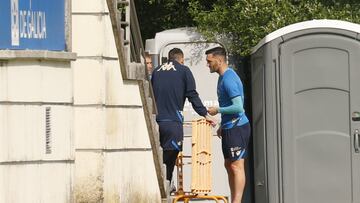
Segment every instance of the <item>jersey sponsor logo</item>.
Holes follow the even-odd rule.
[[[157,71],[171,71],[169,70],[177,71],[175,68],[175,67],[172,62],[168,62],[170,63],[166,63],[161,66]]]

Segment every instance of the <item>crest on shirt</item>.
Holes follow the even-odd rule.
[[[161,66],[157,71],[167,71],[172,70],[176,71],[174,64],[171,62],[167,63],[166,63]]]

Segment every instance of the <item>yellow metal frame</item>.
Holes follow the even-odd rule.
[[[225,203],[227,203],[227,199],[223,196],[208,196],[204,195],[190,194],[188,195],[179,195],[174,198],[173,203],[175,203],[179,201],[184,201],[182,202],[187,203],[192,199],[200,199],[209,200],[213,200],[217,203],[221,200]]]
[[[173,199],[173,203],[177,203],[179,201],[183,201],[184,203],[188,203],[192,199],[200,199],[213,200],[218,203],[220,201],[227,203],[227,199],[223,196],[208,195],[212,189],[212,172],[211,168],[212,164],[212,129],[211,124],[204,119],[192,121],[192,154],[191,158],[192,160],[191,165],[192,169],[191,188],[191,192],[184,192],[183,185],[183,161],[184,155],[180,152],[176,161],[177,171],[177,181],[178,179],[177,188],[178,189],[175,193],[175,198]]]

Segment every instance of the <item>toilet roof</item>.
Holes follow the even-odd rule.
[[[293,24],[290,25],[277,30],[265,36],[256,46],[252,48],[252,53],[254,53],[261,47],[265,44],[277,38],[293,32],[305,30],[309,29],[324,28],[338,29],[342,30],[351,31],[356,33],[360,33],[360,25],[358,24],[337,20],[309,20],[311,21],[306,21]]]

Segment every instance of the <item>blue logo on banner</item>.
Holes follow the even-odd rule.
[[[0,0],[0,49],[22,50],[24,49],[62,51],[65,50],[66,45],[65,36],[65,5],[64,0]]]

